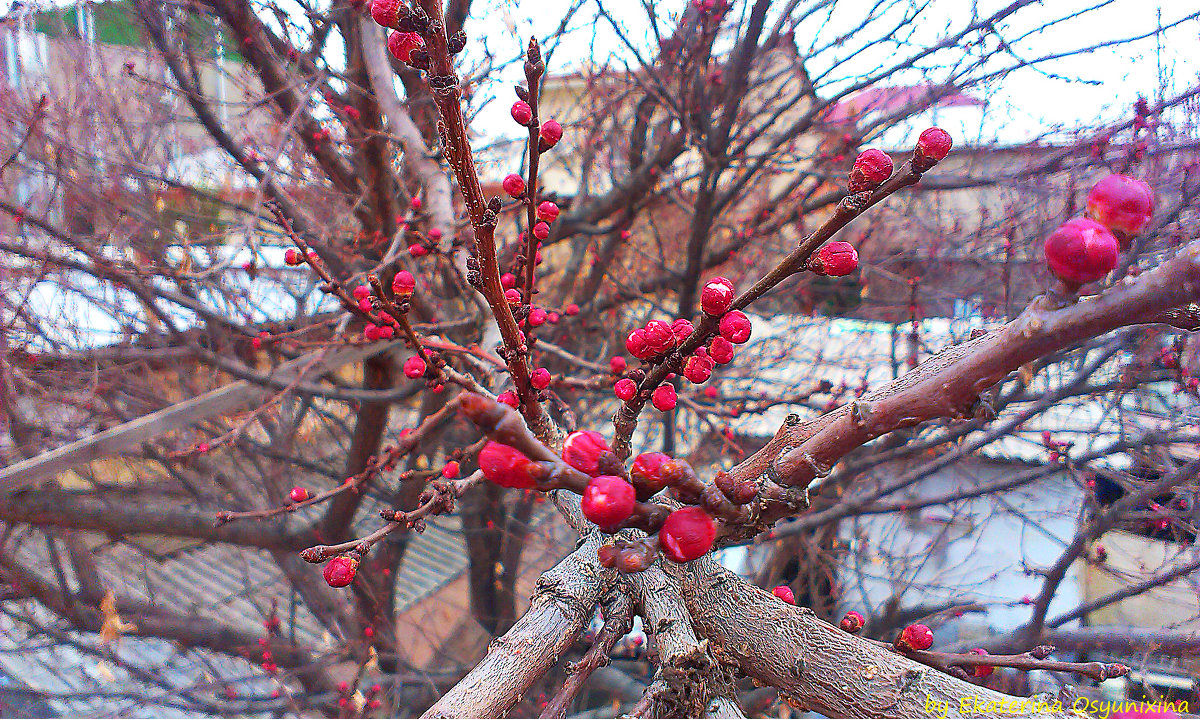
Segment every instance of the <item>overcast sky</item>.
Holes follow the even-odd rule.
[[[1050,61],[1041,70],[1021,70],[973,93],[988,104],[985,108],[943,109],[914,120],[916,132],[936,120],[959,137],[1017,143],[1063,128],[1068,131],[1081,125],[1127,117],[1138,95],[1169,97],[1197,85],[1200,67],[1200,22],[1192,19],[1171,30],[1161,42],[1153,38]],[[1023,9],[1009,20],[1002,32],[1009,41],[1044,22],[1092,8],[1081,16],[1013,43],[1022,58],[1038,57],[1149,32],[1200,11],[1197,0],[1121,0],[1086,2],[1079,0],[1048,0]],[[472,33],[482,33],[492,51],[509,57],[519,49],[519,38],[549,36],[558,26],[569,2],[482,0],[474,5],[490,20],[472,25]],[[576,23],[552,59],[551,72],[580,67],[589,58],[628,58],[610,24]],[[1009,4],[1011,0],[930,0],[907,47],[933,42],[944,35],[947,26],[961,27],[976,6],[982,15]],[[860,23],[863,12],[874,4],[865,0],[840,0],[831,15],[815,17],[803,26],[796,40],[803,48],[817,33],[831,38]],[[837,48],[814,57],[812,74],[831,64],[831,57],[853,56],[840,71],[845,80],[857,72],[866,72],[902,51],[904,46],[884,42],[862,49],[849,43],[840,55]],[[604,5],[629,35],[646,43],[648,27],[641,0],[604,0]],[[515,66],[504,74],[500,101],[484,115],[501,119],[512,98],[507,86],[523,78]],[[903,144],[911,129],[901,128],[879,140],[883,144]],[[879,26],[914,4],[912,0],[898,0]],[[682,6],[681,2],[656,2],[655,7],[663,18]],[[594,18],[594,5],[586,3],[579,18]],[[877,30],[869,36],[877,39],[882,33]]]
[[[906,146],[913,133],[936,121],[962,140],[1017,142],[1129,116],[1131,105],[1139,95],[1169,97],[1196,86],[1200,72],[1200,22],[1193,19],[1169,31],[1163,40],[1153,38],[1050,61],[1039,70],[1025,69],[971,92],[986,103],[986,107],[942,109],[926,114],[874,141],[885,146]],[[497,57],[514,58],[531,34],[544,38],[553,34],[572,5],[582,5],[548,63],[550,73],[574,70],[590,60],[623,65],[631,56],[611,24],[615,22],[641,51],[651,47],[651,35],[642,0],[601,0],[612,21],[595,22],[597,0],[475,0],[468,30],[473,44],[482,41]],[[1200,11],[1200,0],[1043,0],[1015,13],[1000,30],[1021,58],[1037,57],[1146,33]],[[867,44],[853,40],[818,53],[809,61],[809,74],[818,75],[837,60],[842,60],[829,89],[944,36],[948,28],[960,28],[976,9],[987,15],[1013,0],[889,0],[888,9],[863,36],[877,41],[895,18],[919,3],[926,6],[904,39]],[[858,24],[875,3],[870,0],[838,0],[831,11],[814,14],[797,32],[797,43],[804,49],[817,38],[836,37]],[[477,98],[496,98],[482,112],[479,127],[498,128],[506,134],[512,123],[506,119],[513,83],[524,80],[517,64],[491,76]],[[648,0],[665,26],[686,0]],[[1047,21],[1083,12],[1081,16],[1018,40],[1025,32]],[[922,72],[896,76],[897,83],[921,82]],[[745,12],[750,2],[735,0],[733,13]],[[61,0],[38,3],[44,6],[72,4]],[[800,9],[814,4],[814,0],[799,0]],[[11,7],[11,0],[0,0],[0,7]]]

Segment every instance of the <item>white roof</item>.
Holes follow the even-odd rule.
[[[896,327],[890,323],[846,319],[790,316],[754,317],[752,340],[740,350],[729,368],[721,376],[722,394],[761,394],[764,398],[784,395],[807,388],[824,378],[837,387],[844,384],[852,391],[864,383],[874,390],[893,379],[893,360],[902,374],[907,368],[908,324]],[[1055,441],[1074,442],[1073,452],[1078,454],[1110,445],[1124,433],[1151,429],[1144,413],[1135,410],[1128,394],[1118,403],[1110,393],[1064,399],[1024,423],[1014,432],[985,446],[979,454],[998,459],[1043,463],[1049,458],[1041,437],[1044,429],[1052,432]],[[976,318],[957,320],[939,318],[920,321],[921,359],[952,345],[968,340],[972,329],[999,326]],[[772,435],[792,411],[806,418],[818,413],[801,405],[780,405],[760,414],[746,414],[729,422],[734,432],[762,436]],[[1029,394],[1048,391],[1069,381],[1077,368],[1074,362],[1056,364],[1035,376]],[[1161,394],[1178,405],[1159,409],[1161,417],[1200,412],[1200,406],[1190,397],[1168,391]],[[1093,381],[1115,378],[1128,355],[1119,352],[1098,370]],[[997,416],[998,423],[1029,407],[1029,403],[1012,403]],[[1116,454],[1101,461],[1114,468],[1128,466],[1127,455]],[[847,392],[838,403],[848,402],[852,395]]]

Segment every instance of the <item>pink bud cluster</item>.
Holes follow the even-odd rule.
[[[1087,216],[1074,218],[1060,225],[1044,242],[1044,251],[1047,265],[1053,274],[1072,290],[1077,290],[1081,285],[1101,279],[1117,266],[1122,247],[1134,236],[1144,230],[1152,218],[1154,200],[1152,191],[1146,183],[1123,175],[1111,175],[1096,183],[1089,192],[1087,199]]]
[[[734,345],[747,343],[752,333],[752,324],[748,316],[738,310],[731,309],[735,294],[732,281],[724,277],[717,277],[708,281],[702,289],[700,300],[702,309],[708,316],[717,317],[718,332],[708,343],[681,360],[681,372],[686,379],[695,384],[708,382],[717,364],[726,364],[734,358]],[[652,320],[644,326],[629,333],[625,341],[626,350],[636,358],[650,363],[661,362],[678,349],[696,329],[690,320],[681,318],[669,323],[662,320]],[[651,393],[651,404],[661,411],[669,411],[676,406],[677,399],[675,387],[668,382],[662,384]],[[613,386],[615,396],[624,401],[631,401],[637,394],[637,383],[629,377],[620,377]],[[626,366],[623,360],[617,365],[615,357],[611,366],[615,375],[624,372]]]

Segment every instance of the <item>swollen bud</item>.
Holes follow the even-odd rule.
[[[654,353],[650,348],[647,339],[645,329],[636,329],[627,336],[625,344],[627,351],[636,358],[644,360],[650,358]]]
[[[677,339],[671,325],[661,320],[652,320],[644,327],[644,335],[647,346],[652,356],[664,355],[676,346]]]
[[[887,154],[880,150],[872,148],[864,151],[857,156],[849,176],[848,192],[852,194],[874,189],[891,176],[893,169],[893,162]]]
[[[953,143],[951,136],[945,131],[936,127],[931,127],[922,132],[913,153],[913,161],[914,169],[923,172],[931,168],[948,155]]]
[[[332,587],[344,587],[350,584],[354,579],[359,563],[357,559],[347,556],[337,556],[330,560],[323,569],[323,576],[328,585]]]
[[[701,292],[701,307],[706,314],[714,316],[721,316],[730,309],[734,299],[734,289],[731,282],[725,278],[719,277],[713,279],[706,283]]]
[[[654,390],[652,394],[652,403],[655,408],[662,412],[666,412],[674,409],[677,401],[676,392],[674,386],[668,383],[664,383]]]
[[[612,450],[599,432],[592,430],[581,430],[569,434],[563,444],[562,457],[567,464],[579,471],[594,477],[600,474],[600,458],[606,454],[612,454]]]
[[[634,486],[619,477],[602,475],[592,479],[585,489],[581,502],[581,509],[586,518],[606,532],[615,532],[633,513],[636,501]]]
[[[663,471],[664,465],[672,460],[668,455],[658,452],[651,452],[637,455],[630,469],[630,475],[636,489],[638,500],[645,501],[666,487],[668,483]]]
[[[751,335],[752,326],[748,317],[740,311],[734,310],[727,313],[721,317],[718,328],[721,337],[733,344],[742,344],[748,341]]]
[[[1117,266],[1120,249],[1117,239],[1104,225],[1088,218],[1075,218],[1060,225],[1047,239],[1044,246],[1045,255],[1049,268],[1059,279],[1071,284],[1083,284],[1100,279]]]
[[[545,469],[528,458],[521,452],[507,445],[490,441],[479,454],[478,460],[479,468],[487,479],[503,487],[526,489],[536,488],[538,479],[545,478],[547,473]]]
[[[411,296],[415,289],[415,279],[411,273],[401,269],[394,277],[392,283],[392,290],[394,295],[399,298],[405,298]]]
[[[523,178],[516,174],[509,174],[502,180],[502,188],[507,194],[514,198],[518,198],[524,195],[526,190],[526,184]]]
[[[547,200],[542,202],[537,206],[536,213],[537,218],[551,224],[556,220],[560,213],[558,206],[552,201]]]
[[[705,382],[709,379],[714,368],[714,362],[710,358],[697,356],[693,355],[687,359],[684,365],[682,373],[690,382],[697,384],[701,384]]]
[[[678,563],[688,562],[703,556],[711,549],[716,536],[716,527],[712,518],[704,509],[697,507],[686,507],[673,511],[664,522],[659,533],[659,544],[667,558]]]
[[[1140,233],[1150,221],[1153,213],[1154,203],[1153,191],[1145,182],[1119,174],[1113,174],[1097,182],[1088,193],[1086,206],[1088,217],[1106,226],[1119,238],[1130,238]]]
[[[632,379],[624,378],[617,381],[613,387],[615,396],[623,401],[629,401],[636,395],[637,389],[636,383]]]
[[[554,120],[548,120],[542,123],[539,134],[539,147],[540,151],[544,151],[554,147],[561,138],[563,134],[563,130],[560,124]]]
[[[424,48],[424,40],[417,32],[397,32],[390,33],[387,41],[388,51],[397,59],[407,64],[411,63],[413,51]]]
[[[927,650],[932,646],[933,640],[933,634],[931,629],[927,626],[923,624],[913,624],[906,627],[895,641],[894,646],[900,650]]]
[[[400,15],[402,8],[406,10],[402,0],[372,0],[370,7],[370,12],[373,20],[378,24],[386,28],[397,29],[401,15]]]
[[[854,634],[861,630],[866,623],[863,617],[858,611],[850,610],[845,614],[840,623],[840,628],[848,633]]]
[[[427,365],[424,359],[419,356],[414,355],[406,360],[403,366],[403,371],[406,377],[413,379],[421,378],[425,373],[427,369]]]
[[[858,256],[854,247],[847,242],[837,241],[828,243],[820,248],[809,261],[808,268],[816,274],[830,276],[844,276],[850,274],[858,267]]]
[[[526,126],[532,121],[532,109],[528,103],[518,100],[511,106],[510,113],[513,119],[520,125]]]

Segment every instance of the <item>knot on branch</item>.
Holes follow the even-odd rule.
[[[452,101],[457,102],[461,96],[460,79],[455,73],[444,75],[429,75],[428,82],[431,92],[437,101]]]

